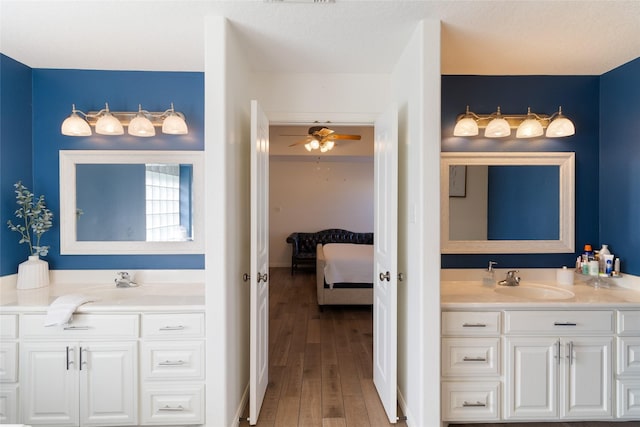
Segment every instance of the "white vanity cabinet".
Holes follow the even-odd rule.
[[[594,311],[567,310],[513,311],[504,311],[504,339],[505,385],[504,420],[542,420],[565,419],[585,420],[590,419],[604,420],[613,418],[612,403],[612,369],[614,322],[614,312],[610,310]]]
[[[22,314],[20,318],[20,394],[21,422],[30,425],[65,426],[121,426],[138,424],[138,414],[137,396],[139,316],[135,314],[84,314],[74,315],[72,322],[64,326],[43,327],[45,314]]]
[[[205,340],[204,313],[148,313],[142,315],[141,354],[141,425],[161,425],[166,424],[175,425],[204,424]]]
[[[17,424],[18,380],[18,324],[17,315],[11,314],[2,314],[0,317],[0,424]]]
[[[444,311],[442,315],[441,367],[442,375],[442,421],[479,421],[500,420],[501,365],[500,360],[500,312],[458,311]]]
[[[629,420],[640,420],[640,310],[619,310],[618,315],[616,345],[617,349],[616,372],[616,391],[617,403],[616,414],[618,418]]]

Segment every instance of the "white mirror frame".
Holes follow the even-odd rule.
[[[575,197],[574,193],[575,169],[575,153],[571,152],[442,152],[441,157],[440,191],[441,199],[441,254],[475,254],[546,253],[570,253],[575,252]],[[449,168],[456,165],[559,165],[559,239],[555,240],[450,240],[449,207]]]
[[[59,150],[60,180],[60,255],[124,255],[135,254],[139,255],[154,254],[204,254],[204,159],[202,151],[161,151],[71,150]],[[168,242],[114,241],[78,241],[76,231],[76,164],[144,164],[146,163],[176,163],[193,165],[193,181],[192,185],[193,203],[193,219],[194,235],[192,241]]]

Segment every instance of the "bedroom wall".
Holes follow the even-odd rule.
[[[329,228],[341,228],[357,232],[373,232],[373,158],[318,157],[314,158],[295,156],[285,157],[271,156],[270,164],[270,267],[291,267],[291,247],[286,242],[286,237],[293,232],[313,232]]]

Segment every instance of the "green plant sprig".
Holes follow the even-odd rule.
[[[27,187],[23,185],[21,180],[14,184],[16,196],[16,201],[19,207],[15,212],[15,216],[24,223],[15,225],[11,220],[7,221],[8,226],[10,230],[17,232],[21,235],[19,242],[21,244],[26,242],[29,246],[30,254],[45,256],[48,254],[49,246],[41,246],[40,241],[43,234],[51,228],[52,224],[53,214],[46,206],[43,194],[36,199],[33,193],[29,191]]]

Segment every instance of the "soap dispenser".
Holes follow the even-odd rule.
[[[498,262],[490,261],[489,261],[487,270],[484,271],[484,273],[482,281],[483,286],[492,287],[494,286],[496,282],[495,277],[493,266],[498,264],[496,263]]]

